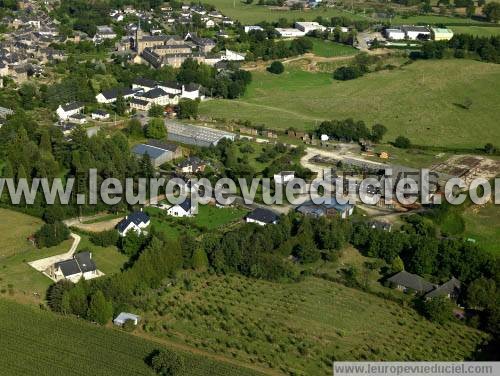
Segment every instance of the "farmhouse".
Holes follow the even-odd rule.
[[[452,30],[447,28],[431,28],[431,31],[432,39],[436,41],[446,41],[451,40],[454,34]]]
[[[182,124],[173,122],[169,122],[167,125],[168,139],[179,143],[204,147],[216,146],[220,140],[227,139],[234,141],[236,135],[232,133],[214,129],[200,126]]]
[[[126,321],[132,321],[134,325],[138,324],[140,320],[140,316],[134,314],[123,312],[121,312],[113,321],[114,325],[120,326],[124,325]]]
[[[95,97],[98,103],[104,104],[108,104],[116,102],[117,98],[121,95],[124,99],[131,98],[136,92],[135,90],[127,88],[115,88],[113,89],[107,90],[100,93]]]
[[[174,205],[168,209],[167,210],[167,214],[176,217],[191,217],[195,215],[197,211],[195,206],[192,205],[192,201],[190,199],[186,199],[186,200],[179,204]]]
[[[434,290],[436,286],[417,275],[409,273],[405,271],[401,271],[388,279],[388,283],[389,282],[394,285],[396,289],[403,291],[403,292],[414,291],[420,294],[424,294]]]
[[[173,105],[178,104],[179,98],[177,95],[167,93],[162,89],[157,87],[146,92],[142,93],[136,95],[136,98],[144,101],[149,102],[152,104],[163,106],[168,105]]]
[[[81,112],[84,108],[83,104],[79,102],[71,102],[63,105],[59,105],[59,106],[56,111],[57,114],[60,120],[68,120],[70,116],[74,115]]]
[[[86,280],[95,278],[101,275],[92,259],[92,254],[89,252],[83,252],[77,254],[71,259],[58,262],[48,268],[47,273],[51,278],[57,281],[65,279],[75,283],[79,281],[82,277]]]
[[[139,234],[142,234],[144,229],[150,225],[150,217],[145,213],[141,210],[142,211],[132,213],[124,219],[117,225],[117,229],[121,237],[125,237],[128,232],[132,230]]]
[[[264,226],[270,224],[277,224],[279,219],[279,215],[270,210],[261,208],[257,208],[247,215],[245,219],[247,223],[255,223],[259,225]]]
[[[425,299],[430,299],[436,297],[440,297],[442,296],[451,299],[456,300],[460,294],[461,290],[461,283],[457,278],[452,277],[451,279],[430,292],[425,295]]]

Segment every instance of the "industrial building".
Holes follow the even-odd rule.
[[[167,125],[168,139],[179,143],[204,147],[216,146],[221,139],[228,139],[234,142],[236,135],[233,133],[205,127],[192,125],[186,125],[173,122],[169,122]]]

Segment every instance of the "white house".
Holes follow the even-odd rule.
[[[105,111],[101,110],[94,110],[91,114],[91,118],[94,120],[102,120],[109,119],[110,115],[110,114]]]
[[[108,104],[116,102],[117,99],[121,94],[125,100],[126,99],[130,98],[135,94],[137,93],[137,90],[135,90],[127,88],[114,88],[116,89],[112,89],[104,91],[100,93],[95,97],[98,103],[104,104]]]
[[[87,121],[86,116],[82,114],[78,113],[76,114],[70,115],[68,119],[71,122],[78,124],[85,124]]]
[[[123,312],[121,312],[113,321],[114,325],[120,326],[124,325],[126,321],[132,321],[134,325],[138,324],[140,320],[140,316],[134,314]]]
[[[52,280],[58,281],[64,279],[68,280],[74,283],[78,282],[82,278],[89,280],[104,275],[98,271],[96,265],[92,259],[92,253],[88,252],[82,252],[77,254],[71,259],[58,262],[48,268],[46,272]]]
[[[82,103],[78,102],[70,102],[59,106],[56,111],[57,114],[60,120],[67,120],[71,116],[79,113],[84,109],[84,105]]]
[[[138,99],[149,102],[153,104],[163,106],[171,104],[177,104],[179,100],[178,95],[170,94],[158,87],[155,88],[150,90],[136,95],[136,99]]]
[[[245,219],[247,223],[255,223],[259,225],[264,226],[270,224],[278,224],[279,216],[275,213],[269,210],[261,208],[257,208],[247,215]]]
[[[293,38],[302,37],[306,35],[306,33],[305,32],[298,29],[292,28],[277,28],[275,29],[282,38]]]
[[[168,209],[167,210],[167,214],[176,217],[190,217],[194,216],[197,212],[196,208],[192,204],[191,199],[187,199],[180,204],[174,205]]]
[[[200,95],[200,91],[201,85],[192,83],[191,83],[187,85],[183,85],[182,88],[181,98],[183,98],[195,100],[199,98],[203,100],[204,96]]]
[[[274,180],[276,184],[280,184],[283,185],[294,179],[294,171],[283,171],[277,174],[274,174]]]
[[[221,56],[222,60],[233,61],[244,61],[245,59],[245,55],[241,53],[239,53],[226,49],[224,54]]]
[[[327,28],[317,22],[295,22],[295,28],[303,32],[308,33],[317,30],[321,31],[325,31]]]
[[[132,213],[123,220],[117,225],[118,233],[119,231],[120,236],[125,237],[128,232],[132,230],[139,234],[142,234],[143,230],[150,225],[150,217],[145,213],[141,210],[142,211]]]

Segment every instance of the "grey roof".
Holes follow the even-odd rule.
[[[222,138],[229,138],[233,139],[235,136],[235,134],[215,129],[204,127],[192,125],[185,125],[183,124],[171,122],[167,124],[167,130],[169,134],[174,134],[193,139],[194,140],[198,140],[210,143],[215,143],[219,142]]]
[[[131,214],[124,219],[117,225],[117,230],[121,231],[125,230],[129,225],[131,223],[138,225],[142,223],[146,223],[150,221],[150,218],[145,212],[139,211]]]
[[[431,298],[441,296],[458,296],[460,292],[461,286],[461,282],[457,279],[453,277],[451,279],[442,285],[433,290],[427,294],[426,293],[426,298]]]
[[[154,88],[140,95],[141,97],[150,99],[154,99],[170,95],[162,89],[160,88]]]
[[[75,259],[69,259],[71,260],[67,260],[56,263],[55,266],[56,268],[60,268],[62,272],[65,277],[77,274],[81,272],[81,271],[77,262]]]
[[[84,273],[97,270],[97,268],[93,260],[92,261],[92,256],[90,252],[83,252],[76,254],[74,258],[77,261],[81,271]]]
[[[92,114],[96,114],[102,116],[108,115],[108,112],[107,112],[103,110],[97,109],[93,111],[92,110]]]
[[[157,81],[146,78],[136,78],[133,82],[134,84],[150,88],[155,88],[158,84],[158,82]]]
[[[67,112],[68,111],[69,111],[84,107],[83,103],[74,101],[76,102],[70,102],[63,105],[61,105],[62,109]]]
[[[190,83],[186,85],[184,85],[184,90],[190,92],[197,91],[195,90],[200,90],[201,86],[201,85],[194,83]]]
[[[101,93],[107,100],[116,98],[120,95],[125,96],[133,94],[135,91],[131,89],[127,88],[112,88],[114,89],[106,90]]]
[[[85,115],[77,113],[78,114],[74,114],[70,116],[70,118],[75,119],[85,119],[86,117]]]
[[[269,224],[273,223],[279,219],[279,215],[270,210],[261,208],[256,208],[256,209],[249,214],[248,214],[246,218],[247,218],[264,223]]]
[[[134,97],[130,99],[130,103],[135,104],[137,104],[141,106],[147,106],[150,102],[140,99]]]
[[[427,281],[421,277],[417,275],[409,273],[405,271],[401,271],[388,279],[388,281],[404,287],[412,289],[422,293],[426,293],[434,289],[435,285]]]
[[[415,26],[403,25],[405,26],[401,26],[401,30],[402,30],[406,32],[410,31],[415,32],[423,32],[428,33],[430,32],[428,28],[424,26]]]
[[[157,140],[153,139],[149,139],[151,140],[148,140],[147,145],[150,146],[165,150],[165,151],[176,152],[180,147],[179,145],[172,143],[164,142]]]
[[[132,149],[132,153],[135,154],[139,155],[143,155],[147,154],[153,160],[158,158],[167,152],[166,150],[156,147],[144,144],[140,144],[136,146]]]
[[[115,324],[121,324],[125,323],[125,321],[129,320],[138,321],[140,320],[140,316],[134,314],[123,312],[122,312],[113,320]]]

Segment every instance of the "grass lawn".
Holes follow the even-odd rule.
[[[79,250],[89,249],[92,253],[92,257],[96,264],[98,269],[107,275],[112,274],[119,272],[124,264],[128,261],[128,257],[121,253],[117,248],[113,246],[107,247],[99,247],[90,242],[86,236],[82,236],[81,242],[79,246]]]
[[[185,376],[224,375],[238,375],[249,376],[262,374],[255,371],[224,362],[220,362],[203,356],[133,336],[118,330],[105,328],[74,318],[61,316],[35,308],[0,299],[0,346],[2,350],[2,374],[7,375],[100,375],[112,376],[133,375],[154,375],[144,359],[155,350],[167,347],[185,359]]]
[[[368,19],[362,15],[353,14],[339,9],[329,8],[325,8],[304,11],[280,10],[273,10],[266,6],[257,5],[256,3],[249,5],[240,0],[207,0],[206,3],[213,5],[225,15],[233,19],[238,20],[245,25],[257,23],[264,21],[272,22],[277,21],[281,18],[285,18],[291,21],[300,19],[313,20],[319,16],[330,19],[328,18],[339,16],[343,16],[353,20]]]
[[[248,211],[238,208],[218,208],[214,206],[209,205],[199,206],[199,211],[194,220],[197,225],[205,227],[210,230],[226,225],[234,221],[241,219]]]
[[[414,144],[468,147],[481,147],[487,141],[500,146],[500,132],[496,114],[500,113],[500,65],[484,63],[470,60],[449,59],[445,60],[419,61],[395,70],[375,72],[354,80],[342,82],[333,80],[331,74],[307,72],[290,68],[281,75],[273,75],[266,72],[253,72],[254,80],[241,100],[218,100],[202,102],[199,113],[219,118],[248,120],[265,125],[270,128],[284,130],[291,126],[300,129],[312,130],[316,124],[322,120],[352,118],[366,121],[368,125],[381,122],[389,129],[386,140],[393,140],[400,135],[408,137]],[[468,111],[459,106],[468,97],[474,102]]]
[[[28,242],[27,239],[30,235],[34,234],[42,225],[43,221],[37,218],[21,213],[6,209],[0,208],[0,261],[4,258],[26,250],[33,250],[36,248]]]
[[[419,15],[415,16],[407,17],[399,16],[395,16],[392,20],[392,25],[402,25],[425,24],[456,24],[460,23],[467,24],[480,24],[485,23],[480,21],[471,19],[469,18],[453,17],[434,15]]]
[[[225,355],[244,362],[276,368],[285,374],[331,375],[331,359],[344,360],[360,359],[369,360],[461,360],[471,355],[475,348],[486,337],[483,333],[457,323],[451,323],[441,326],[429,322],[413,310],[364,292],[318,278],[309,277],[299,283],[278,284],[237,276],[195,275],[191,273],[185,276],[190,282],[176,285],[143,297],[149,309],[144,315],[147,330],[156,336],[182,342],[216,354]]]
[[[480,208],[472,206],[467,208],[463,216],[465,223],[465,236],[476,240],[477,244],[483,248],[495,254],[500,255],[500,209],[499,205],[489,204]]]
[[[395,147],[390,144],[375,145],[375,153],[379,153],[383,151],[387,152],[389,155],[389,160],[384,160],[379,158],[378,155],[371,157],[366,157],[369,159],[377,162],[388,163],[416,168],[420,168],[429,167],[433,164],[444,161],[451,155],[449,154],[440,152],[416,149],[400,149]]]
[[[500,34],[500,27],[491,27],[471,26],[452,26],[451,28],[455,34],[470,34],[481,37],[485,37],[496,36]]]
[[[323,57],[327,57],[344,56],[355,55],[359,52],[356,48],[343,44],[316,38],[309,38],[313,43],[313,49],[312,51],[315,55]]]

